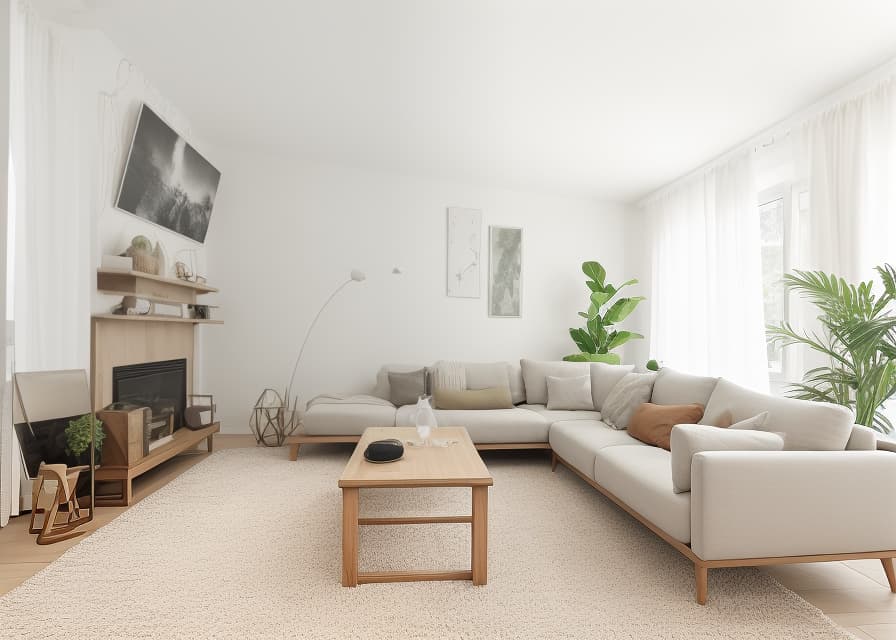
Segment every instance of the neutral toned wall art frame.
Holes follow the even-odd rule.
[[[521,228],[489,226],[489,243],[490,247],[489,266],[488,300],[490,317],[521,317],[522,232]]]
[[[482,210],[454,207],[448,207],[447,214],[447,295],[451,297],[480,298],[480,270]]]

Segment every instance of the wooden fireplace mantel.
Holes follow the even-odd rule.
[[[92,315],[91,328],[91,390],[94,410],[100,410],[113,402],[113,387],[112,372],[114,367],[185,358],[187,362],[186,380],[188,395],[193,393],[193,363],[195,351],[195,327],[201,324],[222,324],[221,320],[207,320],[158,315],[134,316],[101,313]],[[209,285],[137,272],[99,268],[97,272],[97,288],[100,293],[117,296],[134,296],[169,305],[197,304],[197,296],[219,291]],[[217,423],[199,432],[190,432],[184,428],[177,430],[175,440],[151,456],[130,467],[97,469],[97,480],[120,480],[122,491],[118,500],[98,500],[97,504],[128,504],[130,500],[130,483],[133,478],[207,439],[210,451],[212,434],[220,429]]]

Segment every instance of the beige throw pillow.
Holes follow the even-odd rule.
[[[548,393],[547,410],[586,410],[590,411],[594,409],[591,392],[590,375],[567,377],[546,376],[547,389]]]
[[[615,429],[622,430],[628,427],[631,416],[638,407],[650,399],[652,391],[653,383],[656,377],[656,373],[627,373],[611,390],[603,404],[602,412],[602,420],[609,426]]]
[[[506,409],[513,408],[512,397],[509,387],[495,387],[477,390],[435,389],[434,397],[435,408],[451,410],[473,410]]]

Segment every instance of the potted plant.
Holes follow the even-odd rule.
[[[73,457],[74,466],[85,464],[89,464],[89,449],[91,438],[91,424],[93,428],[95,455],[95,463],[99,464],[103,442],[106,435],[101,421],[96,418],[94,414],[90,413],[71,420],[65,430],[66,442],[66,454]]]
[[[582,271],[588,278],[586,285],[590,291],[588,311],[579,313],[586,321],[585,328],[569,328],[569,334],[581,352],[565,356],[563,360],[581,362],[602,362],[610,364],[620,364],[621,360],[618,354],[611,352],[632,339],[642,339],[643,335],[633,332],[615,329],[614,326],[629,316],[644,298],[643,296],[631,297],[615,297],[624,287],[638,283],[636,279],[629,280],[617,286],[606,281],[606,270],[598,261],[587,261],[582,264]]]
[[[887,433],[893,432],[893,424],[882,410],[884,405],[896,392],[896,269],[888,264],[876,268],[883,285],[883,293],[878,296],[874,290],[874,281],[863,282],[857,285],[847,283],[844,279],[821,271],[798,271],[784,276],[784,285],[812,302],[822,312],[818,317],[822,331],[797,331],[787,322],[767,327],[768,342],[784,347],[801,344],[825,355],[829,361],[828,366],[818,367],[805,373],[802,382],[789,385],[789,394],[796,398],[840,404],[854,409],[856,423]]]

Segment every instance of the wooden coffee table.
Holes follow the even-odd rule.
[[[471,580],[475,586],[487,583],[487,527],[488,487],[493,485],[493,480],[464,427],[441,427],[433,430],[432,439],[457,441],[447,447],[416,447],[405,445],[404,457],[397,462],[378,464],[366,461],[363,454],[369,442],[395,437],[403,442],[419,440],[415,428],[384,427],[365,430],[338,483],[343,495],[343,558],[342,585],[348,587],[366,583],[436,580]],[[359,526],[414,524],[441,524],[445,523],[471,523],[471,569],[445,572],[425,571],[358,572]],[[447,516],[393,517],[359,518],[359,491],[365,488],[418,488],[422,487],[472,487],[472,515]]]

